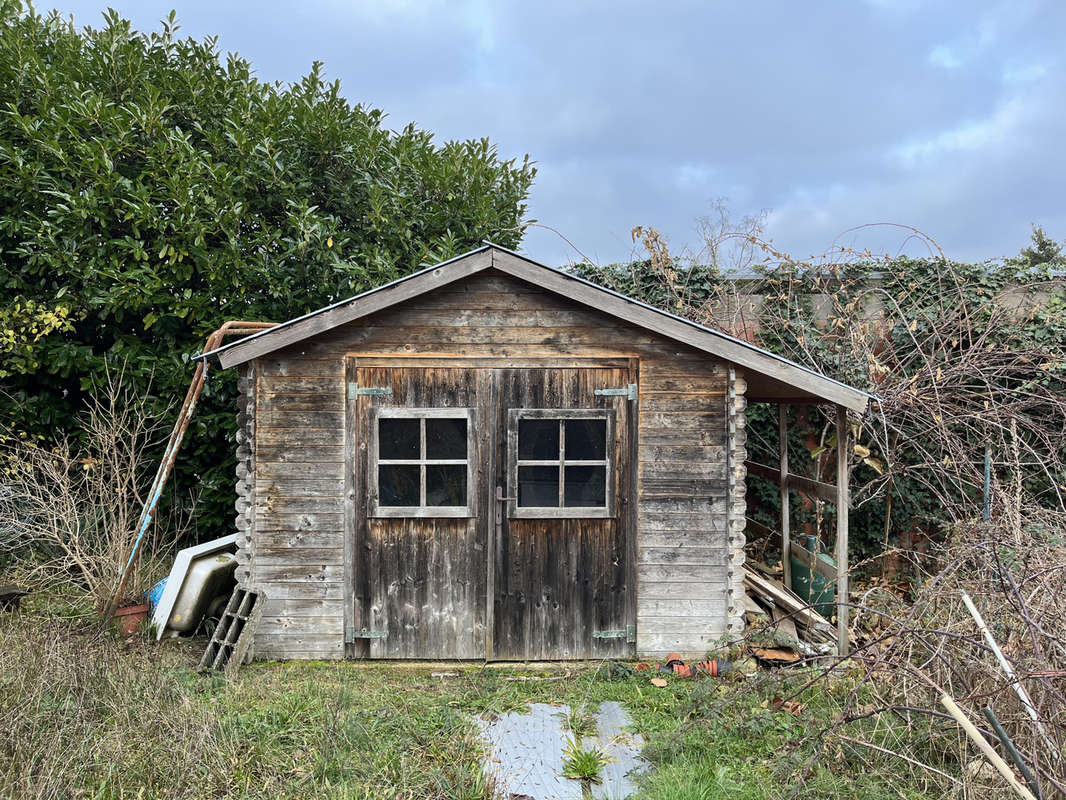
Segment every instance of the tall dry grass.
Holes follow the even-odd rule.
[[[137,787],[141,797],[174,797],[225,796],[227,757],[233,755],[232,749],[220,746],[213,719],[189,700],[188,682],[196,677],[167,652],[124,643],[112,635],[77,628],[72,622],[44,615],[7,614],[0,624],[0,787],[0,796],[15,798],[119,798],[134,795],[128,787]]]

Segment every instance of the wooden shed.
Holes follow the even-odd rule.
[[[239,583],[264,591],[268,602],[253,645],[257,658],[568,659],[702,654],[717,641],[742,629],[745,508],[745,405],[747,401],[825,403],[862,414],[869,395],[714,330],[683,320],[488,243],[459,257],[202,355],[225,367],[240,367],[237,505]]]

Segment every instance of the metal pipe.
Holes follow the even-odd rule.
[[[982,710],[984,715],[989,722],[1000,741],[1004,749],[1008,754],[1038,800],[1044,800],[1042,791],[1033,773],[1025,763],[1019,753],[990,706],[985,705]]]
[[[113,597],[101,610],[101,621],[105,626],[114,614],[125,590],[133,566],[140,553],[140,546],[152,520],[154,512],[170,474],[206,381],[209,366],[206,359],[201,359],[198,363],[148,495],[137,525],[137,534]],[[208,337],[204,352],[216,349],[225,336],[258,332],[274,327],[277,323],[235,321],[228,321]]]
[[[991,506],[992,502],[991,495],[991,450],[990,446],[986,446],[984,456],[984,480],[983,503],[983,520],[987,522],[991,520]]]

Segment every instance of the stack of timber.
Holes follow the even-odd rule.
[[[829,622],[779,581],[759,570],[756,565],[745,563],[744,582],[747,593],[746,619],[749,630],[759,630],[778,635],[774,638],[791,643],[799,653],[808,656],[828,654],[834,650],[836,639],[836,630]]]

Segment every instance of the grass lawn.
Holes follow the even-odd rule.
[[[0,619],[0,724],[7,733],[0,748],[0,796],[114,798],[449,798],[471,800],[492,796],[481,771],[482,748],[472,723],[473,716],[521,709],[528,702],[566,703],[577,706],[615,699],[627,708],[647,742],[644,755],[655,765],[638,796],[647,800],[787,797],[814,750],[811,735],[833,720],[839,706],[835,690],[809,689],[796,698],[804,706],[797,713],[775,708],[774,697],[787,697],[804,682],[803,672],[779,672],[768,678],[671,679],[665,688],[653,687],[645,675],[613,680],[596,664],[545,667],[302,662],[258,663],[243,668],[235,681],[194,671],[203,643],[169,642],[160,647],[77,632],[66,623],[24,614]],[[815,765],[801,796],[844,799],[937,797],[886,762],[879,768],[835,743]],[[841,696],[849,686],[845,676],[838,685]]]

